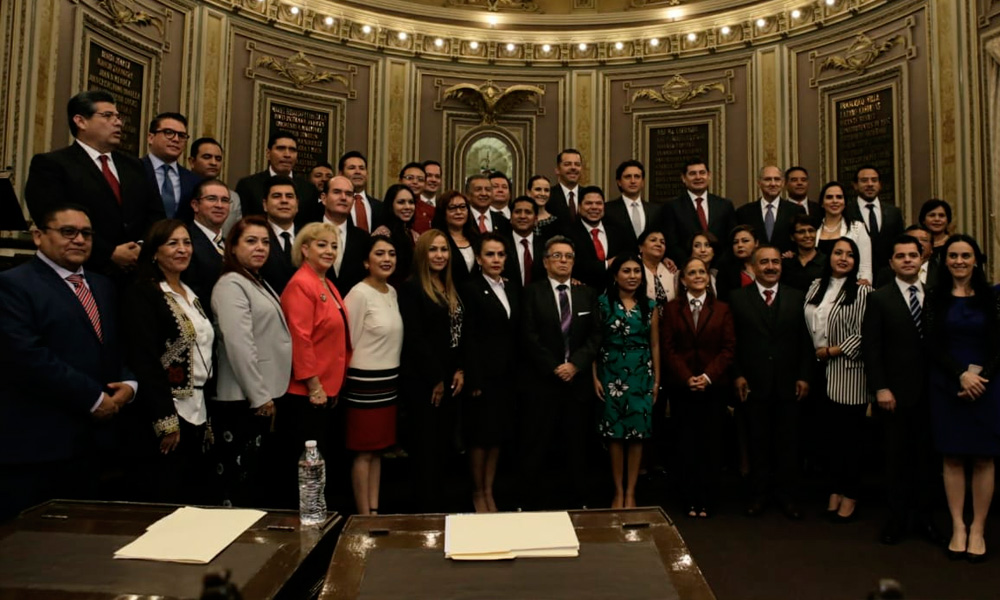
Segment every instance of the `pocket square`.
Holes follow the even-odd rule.
[[[577,316],[585,316],[591,314],[590,310],[585,312],[579,312],[578,311]]]

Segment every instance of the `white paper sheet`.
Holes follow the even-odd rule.
[[[133,559],[200,564],[207,564],[245,531],[265,515],[264,511],[248,509],[207,509],[192,507],[183,507],[150,525],[145,533],[134,541],[115,552],[114,559]]]
[[[445,557],[456,560],[499,560],[520,557],[574,557],[579,555],[579,542],[568,512],[557,512],[494,513],[447,515],[445,525]]]

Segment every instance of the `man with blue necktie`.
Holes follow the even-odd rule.
[[[795,215],[804,212],[801,207],[780,197],[784,184],[784,178],[781,170],[775,166],[766,166],[759,172],[758,185],[761,194],[758,201],[745,204],[736,211],[737,220],[739,224],[753,227],[758,242],[776,246],[786,258],[794,251],[794,245],[791,237]]]
[[[142,160],[148,180],[156,186],[167,218],[176,218],[187,221],[192,218],[190,202],[195,188],[203,178],[184,167],[178,162],[185,150],[189,137],[186,117],[180,113],[166,112],[156,116],[150,124],[147,136],[148,153]]]

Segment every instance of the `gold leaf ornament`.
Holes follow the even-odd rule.
[[[156,28],[162,37],[164,30],[164,24],[162,19],[153,15],[126,6],[124,0],[100,0],[97,4],[111,19],[114,25],[119,28],[128,25],[134,25],[142,27],[148,26],[152,26]]]
[[[450,87],[444,91],[443,96],[445,100],[454,99],[473,108],[480,117],[483,124],[488,125],[495,125],[498,116],[505,114],[524,102],[533,101],[537,104],[540,96],[544,95],[545,91],[540,87],[524,84],[518,84],[503,88],[494,84],[492,79],[483,84],[461,83]]]
[[[690,82],[680,75],[674,75],[671,79],[662,85],[660,89],[650,88],[637,89],[632,95],[632,104],[641,99],[645,99],[660,103],[666,104],[673,109],[677,109],[691,100],[713,91],[725,92],[725,86],[720,82],[714,82],[695,85]]]
[[[350,85],[348,79],[343,75],[329,71],[320,71],[301,51],[283,61],[269,56],[259,57],[254,66],[267,68],[292,82],[295,88],[301,89],[308,85],[333,81],[339,82],[346,86]]]
[[[901,35],[896,35],[881,42],[877,43],[864,34],[859,34],[843,55],[839,56],[830,56],[821,64],[821,70],[834,69],[844,71],[850,71],[860,75],[864,73],[877,59],[897,45],[905,44],[905,38]]]

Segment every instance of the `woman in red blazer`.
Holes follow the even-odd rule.
[[[715,493],[716,481],[721,461],[721,436],[728,392],[728,372],[734,356],[735,338],[733,318],[726,304],[716,299],[710,290],[710,273],[707,263],[692,256],[681,269],[681,292],[676,299],[668,303],[660,323],[662,368],[668,387],[672,414],[678,421],[679,440],[682,469],[683,493],[687,502],[689,517],[708,517]]]
[[[351,349],[345,308],[341,297],[326,274],[334,262],[338,248],[338,230],[333,224],[313,223],[304,227],[296,237],[292,250],[292,260],[299,268],[284,289],[281,298],[281,305],[287,321],[292,341],[292,373],[287,392],[275,405],[275,428],[283,449],[276,469],[289,478],[294,478],[297,472],[295,466],[307,440],[316,440],[321,453],[329,460],[333,451],[330,437],[332,426],[332,410],[343,385],[351,355]],[[293,482],[285,485],[289,493],[297,489]]]

